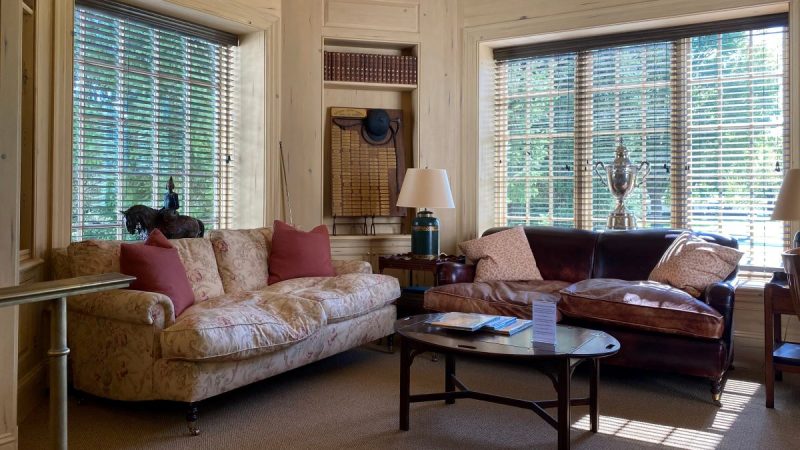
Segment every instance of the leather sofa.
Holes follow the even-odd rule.
[[[475,265],[449,262],[440,265],[436,275],[437,286],[425,293],[425,308],[434,311],[456,311],[502,314],[530,318],[531,302],[541,296],[562,296],[562,290],[580,281],[592,279],[646,280],[668,247],[681,231],[657,229],[600,232],[550,227],[525,227],[525,233],[544,281],[474,283]],[[710,285],[696,301],[686,294],[694,309],[711,311],[718,321],[717,332],[713,337],[670,332],[603,318],[575,317],[575,307],[567,308],[563,298],[558,300],[561,323],[602,330],[610,333],[622,343],[621,352],[603,362],[616,365],[672,372],[710,379],[713,401],[718,404],[724,377],[733,360],[733,312],[735,292],[732,282],[736,276],[735,269],[724,281]],[[730,237],[709,233],[696,233],[705,240],[737,249],[737,241]],[[649,311],[657,321],[660,306],[656,306]],[[495,228],[485,231],[485,236],[507,228]]]

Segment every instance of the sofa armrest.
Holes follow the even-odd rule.
[[[69,309],[83,314],[135,324],[154,325],[160,328],[164,328],[174,323],[175,319],[174,307],[170,298],[165,295],[158,293],[124,289],[117,289],[102,292],[71,297],[68,301]]]
[[[726,342],[731,343],[733,323],[733,313],[735,298],[735,288],[728,282],[717,282],[708,286],[705,291],[705,298],[706,302],[720,313],[724,317],[725,327],[723,338]]]
[[[351,274],[355,273],[372,274],[372,265],[368,262],[359,260],[332,260],[332,265],[337,275]]]
[[[459,283],[466,283],[473,282],[475,275],[475,265],[455,262],[445,262],[438,265],[435,274],[437,285],[443,285]]]

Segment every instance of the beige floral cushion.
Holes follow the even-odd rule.
[[[332,265],[337,275],[349,274],[350,273],[357,273],[372,274],[372,267],[370,263],[366,261],[356,260],[332,260]]]
[[[67,249],[73,276],[82,276],[100,274],[120,271],[119,257],[121,241],[88,240],[70,244]]]
[[[469,260],[477,261],[475,282],[494,281],[520,281],[539,280],[543,279],[537,265],[523,228],[519,226],[476,239],[460,243],[459,246]]]
[[[247,230],[215,230],[210,233],[210,239],[212,244],[225,293],[229,294],[240,291],[255,291],[267,287],[268,271],[268,257],[272,234],[272,228],[262,228]]]
[[[682,290],[695,297],[700,296],[710,284],[724,280],[737,266],[744,253],[736,249],[705,241],[689,232],[685,232],[678,236],[666,251],[659,262],[649,275],[649,280],[664,283]]]
[[[274,293],[289,294],[318,302],[323,307],[326,314],[328,323],[334,323],[362,315],[391,303],[400,296],[400,287],[397,279],[392,276],[354,273],[330,277],[307,277],[282,281],[269,286],[267,290]]]
[[[202,302],[223,295],[224,291],[213,249],[210,240],[201,238],[188,238],[184,239],[170,240],[171,244],[175,247],[184,266],[187,277],[193,290],[195,303]]]
[[[318,302],[284,294],[280,295],[267,292],[246,292],[240,291],[193,305],[184,311],[175,324],[159,333],[163,358],[196,361],[223,360],[241,360],[275,351],[307,338],[317,332],[325,323],[325,313]]]

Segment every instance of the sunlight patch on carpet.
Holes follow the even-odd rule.
[[[636,441],[675,447],[690,450],[710,450],[718,448],[724,436],[724,432],[730,429],[732,425],[759,389],[761,385],[757,383],[738,380],[728,380],[725,386],[721,398],[722,406],[716,411],[711,425],[708,430],[696,430],[627,419],[618,417],[600,415],[599,426],[599,433]],[[590,431],[590,418],[588,413],[574,424],[573,428]]]

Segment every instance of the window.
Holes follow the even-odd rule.
[[[234,173],[235,77],[237,58],[236,36],[169,18],[114,2],[82,1],[75,10],[74,43],[73,161],[72,240],[97,239],[134,239],[123,229],[121,211],[137,203],[159,209],[162,205],[168,179],[173,176],[181,202],[179,213],[196,217],[204,222],[206,229],[225,228],[231,223]]]
[[[780,187],[783,171],[789,161],[787,112],[788,104],[788,37],[785,14],[743,20],[495,50],[495,223],[500,226],[522,224],[602,229],[616,201],[592,170],[595,161],[612,162],[616,145],[625,144],[634,162],[647,161],[652,171],[626,200],[626,205],[638,217],[640,227],[685,228],[736,236],[746,255],[741,264],[751,268],[780,267],[780,253],[788,241],[788,228],[781,222],[769,221],[772,203]]]

